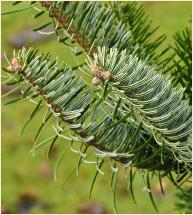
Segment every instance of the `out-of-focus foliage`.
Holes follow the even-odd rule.
[[[171,73],[172,79],[174,86],[181,86],[185,88],[185,91],[184,98],[189,99],[189,100],[192,105],[192,36],[191,32],[187,27],[185,30],[181,32],[177,32],[174,37],[175,41],[175,46],[174,44],[173,48],[178,57],[178,59],[174,61],[174,66],[175,66]]]
[[[187,187],[186,190],[185,188],[183,193],[182,191],[177,193],[176,196],[177,196],[176,207],[181,213],[186,214],[192,214],[192,187]]]

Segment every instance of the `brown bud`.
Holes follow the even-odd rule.
[[[105,71],[103,72],[102,73],[102,78],[105,80],[107,80],[111,79],[112,75],[113,74],[109,71]]]
[[[13,58],[10,65],[9,64],[8,70],[12,71],[21,72],[22,71],[22,67],[24,66],[22,66],[17,58]]]
[[[102,71],[100,67],[99,67],[95,64],[93,65],[91,65],[90,69],[92,70],[90,71],[96,74]]]
[[[19,63],[17,58],[14,57],[11,61],[11,63],[12,65],[17,64]]]
[[[93,77],[92,81],[92,85],[96,86],[101,84],[101,80],[99,78],[95,77]]]
[[[13,65],[13,70],[16,71],[21,72],[22,70],[22,65],[18,64],[14,64],[16,65]]]

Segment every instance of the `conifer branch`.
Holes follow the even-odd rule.
[[[133,122],[129,121],[135,116],[131,110],[127,111],[127,115],[122,114],[123,110],[114,106],[114,102],[110,96],[103,97],[103,99],[99,99],[98,95],[93,88],[78,78],[70,67],[61,68],[59,69],[55,61],[53,63],[49,62],[46,56],[42,55],[36,56],[37,52],[35,50],[27,51],[23,48],[19,53],[17,58],[13,58],[9,67],[10,71],[17,74],[22,77],[22,80],[29,82],[34,89],[47,103],[48,107],[50,107],[54,115],[66,124],[73,131],[80,137],[77,140],[84,142],[88,148],[88,146],[92,146],[97,156],[105,156],[120,162],[124,165],[130,163],[139,168],[154,170],[175,170],[177,167],[177,163],[174,157],[167,158],[170,150],[166,148],[160,155],[161,147],[153,139],[143,127],[141,123],[135,128]],[[57,134],[62,137],[62,129],[59,127]],[[91,118],[91,123],[86,121]],[[128,118],[129,114],[133,117]],[[113,109],[117,111],[113,113]],[[161,156],[163,160],[161,162]]]
[[[184,88],[176,90],[167,79],[160,75],[154,67],[159,68],[171,61],[173,55],[164,60],[160,59],[169,49],[163,50],[160,54],[155,52],[166,36],[161,36],[156,42],[148,40],[156,29],[150,30],[149,25],[145,24],[144,12],[141,7],[137,8],[134,3],[128,4],[131,18],[126,20],[117,11],[105,5],[94,2],[85,2],[41,1],[41,6],[46,9],[38,11],[34,18],[38,18],[47,12],[53,20],[34,29],[39,32],[53,23],[55,32],[60,42],[66,43],[71,42],[70,46],[75,46],[71,43],[77,42],[88,54],[87,67],[72,68],[70,66],[58,67],[57,60],[51,62],[48,55],[40,54],[34,49],[22,49],[13,58],[8,68],[3,70],[17,77],[8,84],[23,84],[28,86],[21,96],[5,103],[9,104],[28,99],[41,98],[30,116],[21,133],[42,106],[43,100],[49,108],[36,135],[36,141],[43,127],[48,121],[52,114],[58,120],[55,129],[56,135],[33,147],[33,151],[51,140],[52,141],[49,153],[58,137],[82,143],[79,149],[80,158],[78,168],[84,159],[86,150],[89,146],[97,158],[96,165],[97,172],[91,187],[91,192],[97,176],[104,161],[108,157],[113,173],[118,170],[111,163],[112,158],[126,168],[130,165],[130,187],[133,198],[132,182],[134,178],[132,167],[143,170],[144,190],[151,192],[150,187],[149,171],[158,171],[160,183],[162,177],[167,176],[176,187],[180,189],[182,184],[190,177],[192,160],[191,131],[191,108],[186,100],[182,100]],[[185,56],[187,51],[182,44],[189,45],[189,33],[182,38],[176,34],[177,48],[173,48],[189,69],[192,64],[191,60]],[[75,72],[77,68],[81,70],[92,78],[90,85],[75,74]],[[179,71],[186,68],[176,63],[163,72],[166,72],[177,65]],[[115,189],[116,185],[113,174],[112,182],[115,202]],[[63,124],[71,131],[67,137]],[[143,169],[147,169],[147,178],[145,182]],[[173,178],[172,171],[177,172],[177,178]],[[155,208],[155,204],[151,193],[150,198]],[[81,152],[82,146],[86,146],[84,152]],[[100,157],[102,161],[98,167]],[[32,6],[37,2],[31,2]],[[180,80],[184,87],[184,81]],[[190,58],[190,49],[188,53]],[[163,169],[164,173],[160,174]],[[157,63],[153,66],[148,66]]]
[[[131,55],[128,56],[126,50],[122,51],[121,53],[116,49],[111,49],[109,50],[104,47],[102,48],[99,47],[97,53],[94,54],[94,62],[89,57],[87,71],[89,74],[93,65],[98,66],[97,73],[90,73],[94,76],[100,75],[108,71],[112,76],[108,84],[113,89],[115,94],[122,98],[122,94],[124,93],[128,99],[130,104],[132,104],[134,109],[141,119],[144,124],[151,130],[157,143],[160,145],[166,144],[174,150],[174,153],[177,153],[179,157],[179,161],[184,163],[191,168],[192,158],[191,152],[192,148],[188,141],[188,137],[190,136],[192,129],[191,107],[188,105],[188,101],[183,101],[182,98],[184,89],[182,88],[177,91],[176,89],[172,88],[170,81],[166,79],[161,75],[156,73],[153,67],[147,66],[145,62],[139,61],[138,58]]]
[[[53,6],[52,7],[53,2],[47,1],[42,1],[41,3],[43,7],[45,7],[58,22],[60,27],[65,28],[63,29],[68,29],[68,33],[71,35],[73,35],[73,37],[77,43],[79,43],[80,46],[84,48],[86,52],[89,52],[90,49],[88,41],[87,42],[86,38],[82,37],[82,35],[78,32],[77,31],[74,25],[68,21],[68,18],[64,15],[62,15],[62,12],[58,9]],[[92,51],[91,54],[92,56]]]

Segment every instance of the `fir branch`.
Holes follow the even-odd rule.
[[[10,69],[13,74],[17,73],[24,80],[28,82],[33,88],[32,92],[36,91],[46,102],[55,117],[59,119],[59,122],[64,122],[72,131],[78,135],[76,138],[72,136],[72,138],[78,141],[84,142],[87,147],[90,146],[94,149],[95,156],[111,158],[124,164],[131,164],[139,168],[144,168],[161,170],[176,169],[177,165],[175,158],[171,156],[168,160],[168,149],[165,149],[162,156],[164,161],[165,162],[161,163],[160,151],[160,147],[152,138],[148,139],[149,135],[140,122],[136,128],[135,128],[128,115],[123,115],[122,104],[118,109],[110,96],[103,97],[99,99],[100,94],[96,93],[96,90],[85,82],[76,76],[74,72],[70,67],[58,68],[56,61],[52,63],[48,61],[49,58],[44,55],[37,55],[36,49],[27,51],[24,49],[19,52],[18,57],[11,61]],[[58,123],[56,130],[57,136],[65,138],[63,129]],[[143,159],[147,162],[140,163]],[[135,119],[135,113],[131,119]],[[128,114],[132,115],[131,109]],[[130,153],[135,150],[135,154]],[[113,112],[116,108],[116,114]]]
[[[135,45],[139,44],[140,48],[137,52],[143,52],[143,58],[145,58],[148,54],[149,58],[149,63],[153,63],[157,65],[163,65],[163,64],[167,58],[163,59],[164,55],[169,51],[169,47],[161,52],[159,50],[160,47],[166,39],[166,35],[161,35],[157,38],[153,40],[153,35],[156,33],[159,28],[159,26],[153,28],[152,26],[152,22],[145,11],[143,5],[136,2],[118,2],[114,1],[116,2],[112,2],[105,4],[108,6],[112,8],[112,9],[115,13],[117,18],[121,21],[125,23],[129,31],[130,30],[132,34],[132,41],[134,45]],[[138,53],[139,55],[140,57],[140,53]]]
[[[68,29],[68,34],[73,35],[73,37],[77,43],[78,43],[84,48],[86,52],[89,52],[89,44],[87,40],[78,32],[77,31],[74,25],[70,22],[68,20],[67,16],[61,14],[63,13],[53,6],[52,8],[52,2],[47,1],[43,1],[42,3],[41,1],[42,6],[46,8],[51,14],[58,22],[59,23],[59,27],[61,27],[65,29]],[[64,5],[67,3],[63,2]],[[62,41],[61,38],[60,41]],[[66,41],[66,38],[65,39]]]
[[[164,170],[163,176],[159,176],[160,182],[162,177],[168,175],[173,183],[180,188],[191,168],[191,110],[186,101],[182,100],[183,89],[177,91],[171,87],[170,82],[157,73],[154,68],[147,65],[154,60],[159,59],[167,50],[158,55],[154,54],[156,49],[165,37],[160,37],[157,42],[147,42],[149,37],[154,31],[149,32],[149,25],[139,28],[141,22],[145,23],[141,9],[136,9],[139,13],[137,18],[133,15],[134,24],[130,25],[130,31],[123,22],[117,19],[114,11],[103,5],[95,2],[51,2],[45,1],[40,3],[47,10],[54,23],[55,30],[60,42],[75,41],[85,50],[92,59],[88,60],[89,67],[87,72],[92,72],[93,80],[91,86],[77,76],[71,67],[58,67],[57,61],[50,62],[48,55],[37,55],[38,51],[22,49],[12,60],[7,71],[19,77],[10,84],[25,84],[29,87],[20,97],[8,102],[9,103],[40,97],[46,102],[49,110],[57,120],[57,124],[55,128],[56,135],[39,144],[34,144],[33,151],[51,140],[49,154],[55,142],[58,137],[74,141],[82,142],[79,151],[71,150],[82,155],[77,168],[84,160],[85,155],[81,151],[84,142],[85,147],[84,153],[90,145],[97,159],[97,172],[101,172],[98,162],[99,157],[113,159],[119,162],[125,167],[129,166],[150,170],[148,171]],[[36,141],[44,125],[51,117],[47,112],[35,138]],[[37,112],[43,100],[40,100],[24,127],[25,128]],[[130,186],[133,197],[132,182],[134,178],[131,167],[130,174]],[[33,30],[38,31],[43,29],[52,23],[48,22]],[[37,18],[46,13],[42,9],[33,18]],[[66,136],[63,122],[69,128],[70,134]],[[170,172],[174,170],[178,175],[175,180]],[[139,61],[148,54],[149,59],[145,62]],[[62,153],[55,168],[55,177],[58,164],[62,156]],[[148,187],[150,188],[150,180],[147,172]],[[167,64],[173,56],[163,62]],[[180,38],[178,38],[179,46],[181,46]],[[64,31],[63,38],[60,31]],[[150,199],[154,202],[150,192]],[[137,20],[141,21],[137,26]],[[158,66],[162,63],[157,61]],[[178,49],[175,50],[179,54]]]
[[[96,2],[71,2],[67,3],[58,1],[57,3],[49,2],[43,2],[42,6],[46,8],[53,17],[68,34],[68,36],[64,36],[65,41],[69,37],[72,36],[87,53],[92,57],[92,53],[96,52],[98,46],[104,46],[110,48],[118,48],[119,52],[126,48],[128,54],[136,54],[141,59],[148,59],[148,63],[156,66],[165,73],[165,71],[169,70],[168,63],[173,59],[174,55],[167,57],[166,54],[169,51],[170,47],[158,52],[158,48],[166,38],[166,36],[162,35],[155,40],[151,41],[151,35],[157,30],[157,26],[155,29],[151,30],[150,24],[146,24],[147,17],[143,18],[145,13],[142,7],[137,7],[135,3],[110,3],[110,5],[114,5],[113,9],[112,9],[104,4],[100,4]],[[129,13],[126,19],[125,10]],[[58,33],[56,28],[56,34],[60,37]],[[63,41],[62,37],[59,41]]]
[[[170,81],[166,79],[155,71],[153,67],[147,66],[146,63],[139,60],[131,55],[127,55],[126,49],[120,53],[117,49],[111,49],[109,50],[104,47],[102,48],[98,47],[98,52],[94,54],[94,62],[89,57],[87,72],[89,73],[92,69],[93,65],[98,65],[98,70],[94,73],[90,73],[94,76],[101,78],[98,74],[102,74],[107,71],[112,74],[112,78],[108,81],[109,86],[114,90],[115,95],[123,99],[123,92],[128,99],[130,103],[143,122],[152,132],[156,141],[160,146],[165,144],[172,149],[173,153],[177,155],[179,162],[183,162],[191,169],[191,145],[187,141],[192,129],[191,107],[189,106],[187,101],[183,101],[182,98],[184,89],[179,89],[178,91],[172,87]],[[103,78],[100,80],[105,81]]]
[[[67,34],[74,38],[76,42],[78,42],[80,46],[84,48],[87,53],[91,56],[98,46],[116,47],[122,50],[122,49],[127,48],[129,53],[135,50],[135,48],[131,43],[131,32],[126,30],[125,24],[117,20],[113,11],[109,9],[103,5],[96,2],[59,2],[52,3],[54,2],[42,2],[42,6],[48,10],[50,14],[59,24],[63,28]],[[60,28],[55,30],[58,36],[57,30],[61,30]]]

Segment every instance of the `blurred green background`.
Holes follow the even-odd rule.
[[[34,103],[24,102],[2,107],[2,205],[4,212],[19,213],[90,213],[94,212],[101,213],[113,213],[112,206],[112,198],[110,186],[111,172],[108,164],[103,168],[105,175],[100,175],[97,179],[91,200],[88,199],[89,189],[96,170],[95,166],[90,164],[85,164],[81,166],[80,173],[78,177],[75,171],[66,183],[62,186],[67,176],[72,169],[76,167],[79,157],[78,155],[68,150],[65,154],[59,168],[57,182],[53,178],[53,170],[56,159],[67,142],[58,140],[51,159],[47,159],[47,152],[49,143],[38,150],[33,157],[29,152],[33,144],[33,139],[46,110],[42,110],[33,120],[21,138],[17,135],[34,107]],[[187,26],[191,26],[191,2],[181,2],[142,2],[154,26],[161,25],[155,36],[165,33],[169,38],[165,41],[165,45],[173,43],[172,35],[177,31],[182,30]],[[11,58],[14,45],[18,44],[19,34],[26,31],[30,28],[36,27],[40,25],[39,20],[33,20],[34,10],[28,10],[20,13],[2,16],[2,45],[1,56],[2,64],[7,66],[3,53],[6,52],[7,56]],[[117,193],[117,207],[119,213],[155,213],[147,193],[142,191],[144,185],[141,176],[137,175],[134,184],[134,189],[137,205],[134,204],[130,194],[126,189],[128,179],[125,178],[123,170],[118,178]],[[72,65],[74,64],[73,56],[70,49],[58,43],[54,37],[39,39],[35,42],[31,41],[33,46],[37,47],[41,50],[52,53],[53,57],[59,56],[59,61],[64,61]],[[162,213],[179,213],[175,208],[175,188],[165,179],[164,184],[167,196],[163,197],[159,188],[157,180],[153,181],[152,191],[161,214]],[[2,2],[2,12],[8,11],[13,9],[12,2]],[[50,125],[45,131],[40,141],[47,137],[52,136],[53,130]],[[11,88],[2,85],[2,94],[7,93]],[[28,6],[26,2],[17,8]],[[14,97],[18,92],[8,97]],[[2,103],[6,99],[2,98]]]

